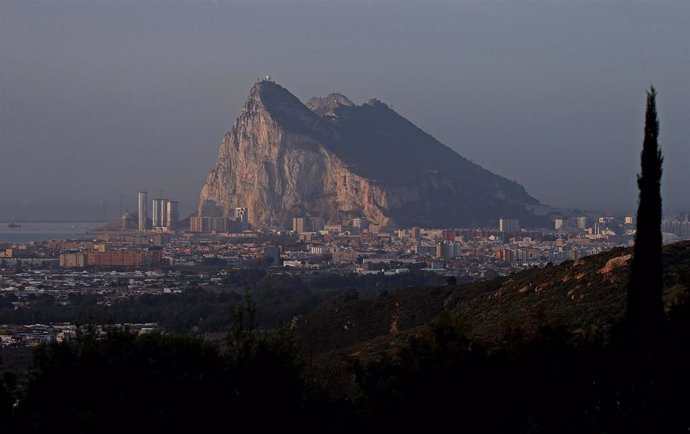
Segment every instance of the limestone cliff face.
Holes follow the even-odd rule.
[[[249,222],[256,227],[289,227],[292,217],[303,215],[319,215],[330,221],[342,221],[362,214],[375,221],[386,222],[387,218],[383,211],[387,206],[385,192],[362,177],[351,172],[340,158],[321,143],[332,135],[332,130],[323,121],[286,90],[275,83],[264,81],[256,84],[232,130],[226,134],[221,144],[216,168],[210,174],[201,192],[199,212],[201,216],[218,216],[231,215],[235,207],[247,207],[249,211]]]
[[[534,212],[541,206],[520,185],[482,169],[425,133],[376,99],[358,107],[343,95],[335,94],[322,98],[312,98],[306,106],[284,88],[271,81],[260,81],[254,85],[240,115],[221,143],[216,167],[209,175],[200,195],[199,216],[230,216],[235,207],[248,207],[249,222],[257,228],[289,228],[292,217],[303,215],[321,216],[328,222],[345,222],[354,217],[363,216],[377,223],[447,227],[476,224],[481,225],[500,217],[519,218],[527,223],[540,219]]]

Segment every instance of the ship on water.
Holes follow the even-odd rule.
[[[8,228],[20,228],[21,226],[21,225],[13,221],[8,224]]]

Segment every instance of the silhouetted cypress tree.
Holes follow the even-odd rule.
[[[641,172],[637,180],[640,192],[637,216],[637,228],[627,301],[627,318],[629,327],[640,332],[650,331],[663,322],[664,316],[662,293],[662,241],[661,228],[662,206],[660,187],[663,158],[658,145],[659,123],[656,110],[656,91],[652,86],[647,93],[647,101],[644,142],[641,157]]]

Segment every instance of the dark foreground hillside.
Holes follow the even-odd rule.
[[[331,300],[298,320],[296,327],[296,337],[307,352],[314,353],[352,348],[360,351],[363,344],[386,341],[394,336],[427,324],[444,311],[461,324],[468,337],[489,344],[500,341],[507,330],[521,330],[527,333],[535,332],[539,326],[547,323],[575,330],[608,325],[621,318],[624,312],[631,248],[619,248],[604,253],[539,269],[532,269],[496,279],[457,286],[400,289],[392,293],[385,292],[375,299],[360,300],[353,294]],[[664,247],[664,274],[665,298],[667,307],[679,300],[690,285],[690,242],[681,242]]]
[[[524,272],[503,279],[454,288],[409,289],[382,295],[376,300],[357,300],[352,292],[321,306],[320,310],[298,320],[292,328],[258,332],[254,327],[256,314],[250,298],[234,311],[232,325],[226,340],[217,345],[186,335],[138,335],[116,330],[102,337],[86,329],[78,340],[39,347],[35,353],[35,367],[24,386],[6,376],[0,386],[0,432],[21,432],[230,431],[266,432],[271,431],[330,432],[378,431],[431,432],[446,430],[486,433],[686,433],[690,424],[690,278],[690,243],[680,243],[664,249],[667,316],[663,326],[649,337],[631,333],[620,323],[627,272],[622,260],[629,252],[621,249],[573,263]]]

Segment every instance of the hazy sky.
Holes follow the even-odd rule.
[[[652,82],[658,89],[662,150],[665,156],[663,187],[665,204],[669,210],[690,210],[690,1],[573,0],[499,1],[367,1],[75,0],[0,0],[0,218],[92,218],[101,216],[101,201],[105,199],[108,215],[118,214],[120,195],[124,195],[124,207],[134,209],[139,189],[181,200],[184,214],[195,208],[200,188],[214,164],[220,139],[233,123],[256,76],[269,74],[301,99],[339,91],[357,103],[376,97],[466,157],[488,169],[522,183],[531,194],[546,204],[621,212],[636,209],[636,182],[642,139],[645,91]]]

